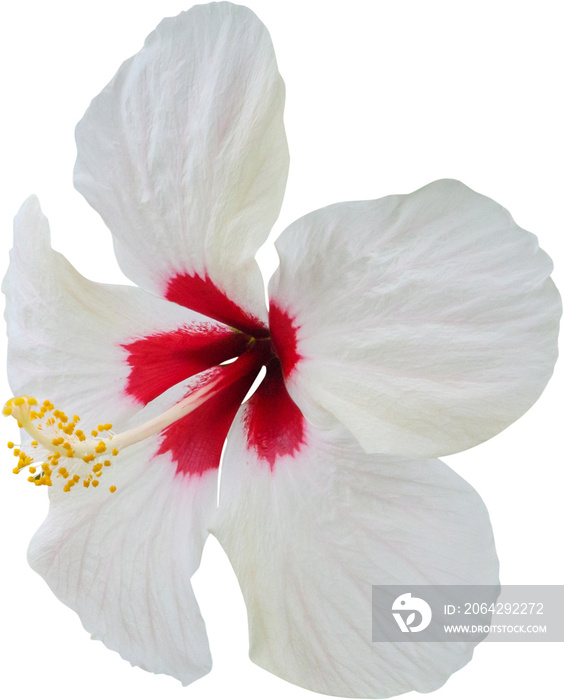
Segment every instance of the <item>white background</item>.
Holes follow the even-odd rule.
[[[408,192],[440,177],[454,177],[506,206],[520,225],[536,233],[556,264],[555,280],[563,290],[564,250],[562,245],[564,165],[562,86],[564,55],[559,2],[390,1],[248,0],[271,32],[287,91],[286,124],[292,159],[286,200],[275,234],[302,213],[333,202]],[[84,275],[100,281],[123,281],[112,254],[110,238],[101,221],[72,187],[71,174],[75,156],[73,129],[89,103],[163,16],[176,14],[189,6],[179,1],[99,0],[95,3],[34,0],[12,3],[2,11],[2,139],[0,215],[1,268],[5,270],[11,237],[11,219],[28,194],[37,194],[51,223],[54,247],[65,253]],[[7,451],[1,461],[2,576],[1,687],[8,699],[55,693],[60,700],[122,697],[202,700],[245,693],[245,698],[315,698],[313,694],[273,677],[247,660],[245,611],[235,577],[215,540],[208,542],[194,585],[208,628],[214,661],[212,673],[185,690],[175,680],[134,669],[99,642],[91,641],[74,613],[60,604],[25,561],[27,542],[46,514],[48,494],[11,473],[13,464]],[[523,418],[489,443],[445,460],[477,488],[490,510],[505,584],[562,584],[563,480],[562,409],[564,370],[562,363],[541,399]],[[474,660],[432,696],[438,700],[557,698],[561,692],[562,644],[484,644],[477,648]],[[0,424],[2,442],[17,435],[7,419]],[[11,395],[2,377],[3,397]]]

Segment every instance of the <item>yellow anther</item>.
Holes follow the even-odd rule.
[[[13,473],[15,474],[19,474],[21,470],[21,467],[17,466],[13,469]]]
[[[80,476],[77,474],[76,473],[73,477],[74,482],[76,483],[80,480]]]
[[[35,447],[38,446],[38,442],[37,441],[33,441],[32,440],[31,445]]]
[[[109,490],[112,494],[113,493],[116,491],[116,487],[115,485],[111,485],[109,488]]]
[[[17,448],[13,450],[13,454],[14,456],[18,456],[20,453],[20,449]]]
[[[68,483],[66,483],[63,488],[63,491],[68,492],[70,492],[70,484]]]
[[[97,487],[99,485],[99,481],[98,480],[94,480],[93,479],[92,484],[93,487]]]
[[[95,449],[96,453],[100,453],[98,454],[105,452],[107,448],[105,443],[102,441],[100,441]]]
[[[96,457],[95,456],[94,454],[88,454],[90,455],[86,455],[82,458],[85,463],[88,463],[94,461]]]
[[[37,399],[36,399],[33,397],[28,397],[27,401],[28,405],[37,405]]]
[[[13,449],[14,447],[14,443],[10,441],[7,443],[7,447],[10,449]]]
[[[117,456],[119,454],[119,450],[116,448],[115,447],[112,451],[112,455],[115,456]]]
[[[36,479],[32,476],[29,476],[27,480],[29,481],[27,482],[34,482],[35,480]]]
[[[12,410],[10,406],[6,405],[7,406],[4,406],[2,413],[4,413],[2,414],[8,416],[12,414]]]
[[[98,436],[98,431],[94,430],[92,430],[91,433],[92,436],[94,437]]]
[[[78,415],[74,415],[73,418],[73,420],[75,424],[79,422],[80,420],[80,419]]]
[[[111,461],[109,460],[105,460],[103,464],[106,468],[107,467],[111,466]]]
[[[87,479],[86,478],[83,482],[83,486],[87,488],[90,486],[90,481]]]
[[[18,397],[13,400],[13,404],[16,406],[20,406],[25,404],[26,402],[24,398],[22,397]]]
[[[55,446],[59,446],[63,444],[64,442],[64,438],[60,437],[59,438],[55,438],[52,440],[52,444]]]
[[[32,466],[29,467],[29,471],[32,475],[33,474],[36,472],[36,467]]]
[[[112,424],[110,423],[106,423],[105,425],[104,423],[103,429],[106,431],[108,431],[112,429]]]

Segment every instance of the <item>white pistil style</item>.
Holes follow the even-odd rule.
[[[112,437],[111,440],[111,446],[115,449],[121,450],[160,432],[172,424],[190,413],[204,403],[213,395],[218,384],[223,384],[221,375],[216,379],[206,384],[163,413],[139,426]]]
[[[154,418],[134,428],[114,435],[111,423],[101,424],[91,431],[88,437],[78,426],[80,419],[76,414],[71,421],[47,399],[40,407],[35,397],[23,396],[10,399],[4,406],[3,414],[13,416],[32,439],[24,448],[9,441],[8,447],[19,460],[13,472],[17,474],[24,468],[29,469],[28,481],[38,485],[52,486],[54,478],[61,478],[64,482],[63,491],[68,492],[81,481],[84,487],[97,487],[103,470],[112,466],[112,460],[122,450],[161,432],[202,405],[222,388],[232,383],[250,370],[259,356],[247,352],[231,364],[224,367],[217,367],[211,375],[204,372],[200,386],[175,405]],[[108,488],[112,493],[116,491],[116,486],[112,485]]]

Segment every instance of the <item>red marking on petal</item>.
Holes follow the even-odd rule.
[[[276,358],[269,363],[264,381],[249,400],[244,418],[248,448],[255,451],[260,459],[267,461],[272,472],[278,457],[294,456],[306,442],[306,421],[300,410],[290,397],[284,384],[280,361]]]
[[[269,321],[273,347],[276,354],[280,359],[284,375],[287,379],[298,363],[303,357],[298,353],[297,332],[300,327],[296,324],[295,319],[289,312],[284,310],[275,302],[271,301],[269,312]]]
[[[227,296],[224,291],[217,287],[208,276],[202,278],[196,274],[181,273],[172,278],[169,282],[165,294],[167,299],[245,332],[257,338],[268,337],[268,329],[259,319],[244,310]]]
[[[177,464],[176,473],[184,475],[202,475],[206,470],[218,468],[224,443],[231,425],[241,404],[257,375],[263,363],[264,354],[261,348],[244,354],[235,362],[220,368],[210,374],[210,379],[215,380],[219,374],[223,375],[222,388],[198,408],[173,424],[163,431],[163,438],[157,454],[171,452],[172,458]]]
[[[196,374],[241,354],[245,349],[249,340],[248,336],[217,326],[200,324],[178,328],[174,331],[160,333],[142,338],[121,346],[128,352],[127,362],[131,368],[125,389],[126,393],[144,405],[178,383]]]

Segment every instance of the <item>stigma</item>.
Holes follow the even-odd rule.
[[[38,486],[53,486],[54,480],[60,480],[63,484],[63,491],[68,492],[79,484],[86,488],[98,488],[104,471],[108,468],[119,453],[119,449],[114,442],[111,423],[100,424],[86,433],[80,426],[80,418],[76,414],[69,418],[63,411],[56,409],[50,401],[46,399],[41,406],[34,397],[21,396],[8,400],[3,409],[3,414],[15,418],[19,425],[32,440],[24,446],[17,446],[12,442],[8,442],[8,447],[19,460],[12,472],[18,475],[23,469],[29,472],[28,481]],[[108,489],[113,493],[117,490],[115,485],[111,484]]]

